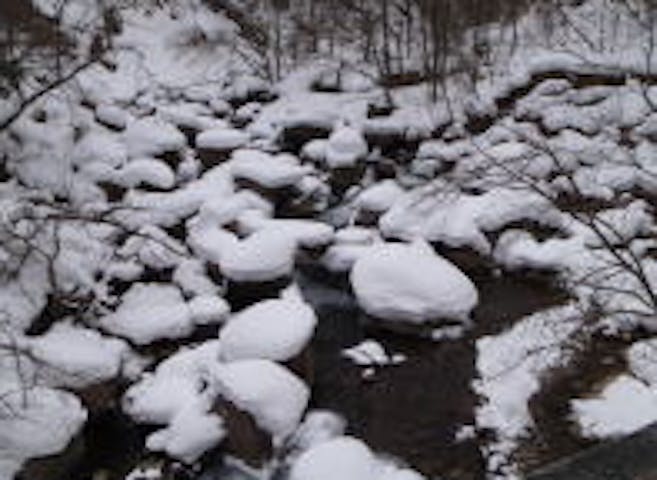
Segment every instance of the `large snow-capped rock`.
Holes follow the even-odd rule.
[[[433,320],[448,320],[465,321],[478,302],[478,293],[472,282],[455,266],[445,259],[435,254],[429,245],[424,242],[418,241],[412,244],[386,244],[372,247],[356,261],[351,273],[351,282],[359,304],[368,314],[377,318],[393,321],[402,321],[417,324]]]
[[[361,441],[352,437],[342,436],[320,443],[306,451],[293,464],[290,475],[290,480],[423,480],[423,476],[412,470],[400,468],[390,462],[377,458],[368,446]]]
[[[220,356],[227,361],[232,361],[253,358],[267,359],[277,361],[287,361],[299,355],[303,350],[312,336],[317,320],[313,309],[300,298],[282,298],[262,301],[246,309],[233,317],[222,330],[220,335],[221,349]]]
[[[252,359],[217,366],[213,372],[218,392],[227,400],[239,409],[252,415],[257,425],[264,431],[271,435],[275,445],[280,443],[296,429],[305,411],[310,395],[308,387],[297,377],[285,368],[274,362],[268,360]]]

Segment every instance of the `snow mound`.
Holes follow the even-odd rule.
[[[253,150],[236,150],[232,155],[230,163],[232,172],[235,177],[251,181],[262,187],[275,189],[294,185],[300,181],[304,176],[312,172],[312,168],[305,166],[301,166],[297,158],[291,155],[283,154],[273,156],[261,151]]]
[[[3,393],[0,408],[0,478],[11,479],[19,470],[24,462],[30,458],[52,455],[63,451],[71,440],[86,422],[87,413],[76,396],[70,393],[39,386],[28,389],[17,388],[12,391]]]
[[[474,285],[460,270],[447,260],[435,254],[428,244],[417,242],[413,244],[387,244],[373,247],[356,261],[351,273],[351,281],[358,303],[369,314],[380,319],[408,322],[417,324],[433,320],[449,320],[466,321],[471,311],[478,304],[478,294]]]
[[[125,129],[130,119],[130,116],[128,112],[119,106],[108,103],[100,103],[95,110],[95,116],[98,121],[106,125],[119,130]]]
[[[151,157],[160,155],[169,152],[180,151],[186,144],[185,136],[174,126],[160,119],[153,117],[148,117],[130,122],[124,134],[124,140],[127,146],[130,157]]]
[[[394,205],[397,200],[403,196],[404,190],[399,186],[395,180],[388,179],[371,186],[362,192],[356,199],[355,204],[358,208],[377,213],[385,212]]]
[[[594,438],[604,438],[628,435],[637,431],[657,421],[657,395],[653,388],[647,386],[639,380],[629,375],[621,375],[604,389],[598,398],[571,400],[574,417],[580,426],[585,437]]]
[[[172,285],[154,283],[150,284],[134,283],[122,298],[122,302],[114,312],[101,318],[99,322],[101,327],[114,334],[125,338],[139,345],[145,345],[157,340],[185,338],[190,335],[196,325],[222,322],[227,315],[229,308],[226,302],[222,299],[213,295],[197,296],[188,303],[183,299],[181,291],[176,287]]]
[[[251,414],[260,428],[272,435],[274,444],[279,444],[296,429],[306,408],[310,395],[308,387],[300,379],[283,367],[271,361],[258,359],[252,359],[216,366],[215,377],[219,393],[238,408]]]
[[[150,451],[163,451],[169,456],[189,464],[193,464],[207,451],[219,444],[226,435],[222,419],[216,414],[200,414],[193,410],[184,410],[176,416],[168,426],[151,434],[147,439],[146,446]]]
[[[175,174],[171,168],[165,163],[160,160],[153,158],[138,158],[131,161],[120,170],[118,178],[118,183],[123,186],[129,188],[137,187],[143,184],[166,190],[173,188],[175,184]]]
[[[423,476],[411,470],[400,468],[393,464],[377,458],[366,444],[352,437],[342,436],[321,443],[304,452],[293,465],[290,474],[290,480],[423,480]]]
[[[461,193],[444,184],[437,183],[411,191],[405,195],[381,218],[379,225],[383,234],[388,237],[409,240],[420,237],[430,241],[438,241],[455,248],[466,246],[484,254],[490,254],[492,248],[484,233],[496,231],[509,224],[525,220],[534,221],[542,225],[561,227],[562,217],[548,199],[524,189],[497,187],[481,195],[472,195]]]
[[[220,265],[222,273],[230,279],[239,282],[249,282],[268,281],[291,275],[293,269],[296,250],[296,241],[287,233],[271,229],[264,229],[256,232],[243,240],[228,244],[220,256]]]
[[[196,146],[201,149],[221,151],[231,151],[245,146],[249,140],[249,135],[241,130],[226,128],[217,127],[204,131],[198,134],[196,138]]]
[[[368,150],[368,146],[361,132],[355,128],[345,125],[339,125],[332,133],[328,140],[326,147],[326,162],[329,168],[340,168],[353,166],[367,155]]]
[[[29,338],[27,346],[34,359],[53,369],[52,374],[57,385],[77,388],[82,387],[117,377],[120,373],[123,360],[129,352],[129,348],[126,342],[117,339],[104,337],[96,331],[68,323],[57,323],[46,334],[33,338]]]
[[[211,411],[217,393],[209,387],[212,368],[218,364],[219,341],[209,341],[191,349],[182,349],[159,364],[154,372],[144,374],[139,382],[129,388],[123,398],[122,409],[137,422],[164,425],[164,428],[154,432],[147,438],[146,445],[152,451],[163,451],[173,457],[192,464],[206,451],[219,443],[225,436],[222,419]]]
[[[287,361],[298,355],[305,347],[312,336],[317,320],[313,309],[301,299],[279,299],[265,300],[250,307],[231,318],[220,334],[221,356],[225,361],[232,361],[257,358],[278,361]]]

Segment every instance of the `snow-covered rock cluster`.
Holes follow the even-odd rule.
[[[235,26],[198,4],[175,20],[157,8],[149,15],[137,11],[120,36],[113,70],[97,65],[80,75],[77,88],[42,98],[0,136],[8,179],[0,184],[0,312],[0,354],[0,400],[0,477],[12,478],[28,458],[61,452],[82,427],[89,413],[74,392],[119,379],[131,381],[121,406],[134,421],[158,427],[147,437],[146,448],[191,464],[219,445],[227,445],[247,426],[266,436],[276,453],[294,451],[286,460],[291,480],[420,480],[420,474],[381,458],[332,419],[306,413],[312,388],[306,366],[318,317],[293,284],[299,263],[309,262],[349,284],[357,305],[376,329],[398,327],[414,333],[435,328],[433,340],[458,339],[474,322],[485,295],[469,269],[448,254],[465,252],[499,275],[535,270],[553,272],[567,288],[573,303],[529,315],[499,334],[475,339],[478,377],[473,386],[482,401],[476,411],[475,430],[496,433],[481,445],[492,478],[513,478],[519,471],[512,454],[534,427],[528,402],[542,387],[542,377],[569,360],[570,339],[583,329],[583,311],[602,308],[605,320],[591,328],[609,335],[639,325],[654,332],[657,282],[655,203],[657,118],[648,100],[655,92],[637,79],[605,84],[605,73],[552,54],[512,58],[519,71],[492,86],[485,78],[478,96],[463,95],[451,117],[442,105],[428,108],[418,86],[391,92],[394,109],[369,119],[368,108],[380,95],[369,82],[335,95],[311,91],[309,86],[321,72],[312,66],[281,81],[277,89],[253,77],[227,75]],[[596,397],[572,400],[573,417],[586,436],[597,438],[632,432],[656,419],[649,339],[628,349],[629,373],[616,379]],[[372,339],[338,352],[365,370],[403,363],[405,359]],[[176,42],[199,35],[218,42],[213,48],[195,50]],[[175,353],[162,360],[151,354],[163,345],[176,345]],[[628,397],[638,408],[631,418],[620,410]],[[257,297],[232,301],[247,287],[255,287]],[[271,295],[268,289],[289,286]]]

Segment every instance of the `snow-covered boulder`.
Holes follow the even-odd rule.
[[[130,122],[123,135],[130,157],[155,157],[180,151],[186,144],[185,136],[173,125],[155,117],[148,117]]]
[[[353,127],[344,124],[335,128],[328,140],[326,147],[326,162],[328,167],[332,169],[352,167],[360,160],[364,159],[368,151],[368,146],[366,141],[361,132]]]
[[[375,213],[383,213],[393,206],[398,199],[403,196],[404,191],[395,180],[387,179],[373,185],[363,191],[357,198],[355,202],[355,206],[364,211]]]
[[[203,325],[213,323],[221,323],[228,314],[229,308],[226,302],[222,299],[213,295],[204,295],[193,298],[190,302],[186,302],[183,298],[180,290],[173,285],[152,283],[146,284],[135,283],[124,295],[121,303],[115,312],[100,318],[99,323],[102,328],[114,334],[125,338],[139,345],[145,345],[161,339],[172,339],[185,338],[192,333],[196,325]]]
[[[294,259],[296,251],[296,243],[290,235],[273,230],[261,230],[245,239],[233,244],[221,255],[220,266],[222,273],[231,280],[238,282],[258,282],[270,281],[291,275],[294,265]]]
[[[95,111],[95,117],[97,121],[115,130],[124,130],[126,127],[130,118],[130,114],[125,110],[119,106],[108,103],[102,103],[97,105]]]
[[[435,254],[429,245],[418,241],[413,244],[386,244],[370,248],[365,254],[356,261],[351,273],[351,282],[358,302],[365,312],[374,317],[391,321],[407,322],[417,324],[434,320],[466,321],[471,311],[478,304],[478,293],[472,282],[460,270],[447,260]]]
[[[246,180],[266,189],[274,189],[292,186],[299,182],[305,176],[313,171],[310,167],[301,165],[295,156],[283,154],[274,156],[261,151],[244,149],[233,152],[230,162],[231,170],[235,178]]]
[[[215,127],[211,129],[200,132],[196,137],[196,144],[202,163],[207,166],[221,162],[227,159],[229,153],[236,149],[244,147],[250,140],[249,135],[245,132],[241,130],[230,128]]]
[[[285,368],[269,360],[253,359],[234,362],[216,366],[213,372],[217,390],[220,395],[239,409],[252,415],[258,427],[270,435],[275,445],[280,445],[283,440],[295,431],[304,413],[310,396],[309,388],[297,377]]]
[[[122,302],[115,312],[101,318],[100,323],[102,328],[112,333],[126,338],[138,344],[143,345],[161,339],[183,338],[191,334],[193,327],[190,312],[178,288],[169,285],[149,284],[134,284],[123,297]]]
[[[20,469],[25,461],[31,458],[52,455],[63,451],[87,420],[87,413],[76,396],[70,393],[39,386],[27,389],[17,386],[12,391],[3,392],[0,407],[0,478],[11,479]]]
[[[290,480],[424,480],[423,476],[413,470],[401,468],[390,462],[377,458],[368,446],[361,441],[352,437],[342,436],[315,445],[302,454],[293,465],[290,474]]]
[[[153,158],[137,158],[132,160],[117,173],[117,179],[119,184],[127,188],[133,188],[141,185],[145,185],[159,189],[168,190],[174,187],[175,183],[175,174],[169,165],[160,160]]]
[[[117,377],[121,372],[122,363],[130,351],[127,343],[119,339],[104,337],[95,330],[67,323],[55,324],[46,334],[28,339],[27,348],[35,360],[43,364],[46,371],[49,384],[57,386],[78,388],[87,386]]]
[[[310,340],[317,322],[313,309],[301,299],[291,298],[281,298],[262,301],[244,310],[230,319],[220,333],[221,357],[227,361],[232,361],[257,358],[278,361],[288,361],[299,355],[304,349]]]

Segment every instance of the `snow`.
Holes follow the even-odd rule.
[[[290,299],[283,298],[262,301],[240,312],[231,318],[220,332],[221,358],[228,362],[233,361],[251,359],[265,359],[284,362],[292,359],[301,353],[312,337],[317,321],[315,314],[312,308],[299,299]]]
[[[290,480],[424,480],[423,476],[409,469],[400,468],[389,462],[380,459],[375,456],[368,446],[361,441],[352,437],[342,436],[318,444],[312,447],[302,454],[293,465],[290,474]]]
[[[345,124],[341,124],[334,129],[329,138],[326,147],[326,162],[329,168],[333,169],[353,166],[360,160],[364,159],[368,151],[368,146],[362,134],[356,129]]]
[[[320,444],[301,455],[292,468],[290,475],[290,480],[376,480],[376,459],[368,447],[360,441],[351,437],[340,437]]]
[[[188,464],[193,464],[207,451],[217,446],[226,435],[222,419],[216,414],[198,414],[192,410],[184,410],[176,416],[166,428],[157,431],[148,437],[146,445],[150,451],[162,451],[172,458],[180,460]]]
[[[356,261],[351,272],[351,283],[360,306],[369,314],[375,317],[387,320],[413,323],[417,324],[437,320],[452,320],[467,322],[470,313],[478,302],[478,293],[472,282],[456,267],[448,261],[434,253],[428,244],[419,241],[412,244],[386,244],[372,248]]]
[[[620,375],[604,388],[600,395],[594,398],[572,400],[571,405],[574,417],[581,429],[583,436],[596,439],[622,436],[631,434],[657,421],[657,394],[653,388],[649,387],[639,380],[628,375]]]
[[[121,373],[122,364],[129,351],[128,345],[123,341],[114,338],[104,337],[95,330],[67,323],[57,323],[46,334],[32,338],[28,337],[26,347],[35,360],[44,364],[50,383],[58,386],[79,388],[115,378]]]
[[[272,219],[263,214],[262,210],[255,211],[246,211],[237,218],[238,226],[241,231],[245,233],[270,232],[287,236],[292,239],[300,247],[314,248],[324,246],[331,243],[334,237],[334,231],[333,227],[320,221],[300,219]]]
[[[205,325],[223,323],[230,313],[230,306],[226,300],[214,294],[200,294],[191,299],[188,303],[190,314],[192,321],[195,325]]]
[[[196,138],[196,146],[201,149],[211,150],[224,152],[225,151],[231,151],[245,146],[249,141],[249,135],[240,130],[229,128],[216,127],[199,133]]]
[[[400,354],[389,355],[381,344],[375,340],[368,339],[355,346],[342,351],[342,356],[352,361],[355,365],[363,367],[378,366],[396,365],[404,362],[406,358],[404,355]]]
[[[222,419],[211,411],[216,394],[208,385],[211,380],[208,376],[218,361],[218,341],[210,341],[192,349],[182,349],[162,362],[153,373],[147,373],[125,393],[122,403],[123,410],[138,422],[165,426],[149,435],[146,441],[147,448],[154,451],[162,451],[175,458],[192,464],[206,451],[216,446],[225,436]]]
[[[160,363],[152,373],[148,372],[144,374],[140,380],[129,388],[124,395],[122,402],[122,409],[139,423],[147,423],[161,425],[168,425],[182,412],[189,410],[194,410],[201,415],[205,415],[212,405],[214,394],[204,387],[204,379],[208,372],[218,361],[219,344],[217,340],[204,343],[194,348],[183,348]]]
[[[308,412],[290,440],[290,444],[297,450],[305,451],[312,447],[321,443],[343,435],[347,425],[345,419],[333,412],[326,410],[312,410]]]
[[[166,153],[180,151],[186,146],[186,140],[184,136],[176,127],[161,119],[154,117],[147,117],[133,121],[129,123],[123,135],[130,157],[153,157]]]
[[[264,229],[254,233],[243,240],[229,242],[220,254],[219,262],[222,273],[231,280],[239,282],[249,282],[268,281],[291,275],[293,269],[296,250],[296,241],[287,233],[272,229]]]
[[[272,189],[281,188],[294,185],[300,181],[304,176],[312,172],[311,168],[307,166],[301,166],[297,158],[286,154],[281,154],[273,156],[261,151],[253,150],[237,150],[231,155],[230,166],[234,177],[249,180],[263,187]]]
[[[522,319],[509,330],[496,336],[489,336],[478,339],[476,343],[477,355],[476,365],[480,378],[473,382],[474,391],[481,397],[481,404],[476,411],[476,425],[478,429],[489,429],[495,432],[497,438],[482,448],[489,472],[497,472],[492,478],[518,478],[517,466],[511,458],[520,440],[529,436],[533,427],[533,421],[529,409],[529,401],[540,388],[540,377],[552,368],[567,364],[570,358],[568,342],[576,331],[582,327],[582,319],[578,304],[569,304],[536,313]]]
[[[305,144],[302,149],[301,153],[301,157],[308,159],[314,162],[320,164],[326,161],[326,155],[328,144],[328,140],[324,139],[314,139]]]
[[[215,377],[219,393],[238,408],[251,414],[260,428],[272,435],[274,445],[279,445],[296,429],[305,411],[310,395],[308,387],[298,378],[283,367],[268,360],[252,359],[234,362],[215,367]]]
[[[383,213],[392,207],[403,195],[404,191],[395,180],[389,179],[380,182],[369,187],[359,194],[355,201],[355,206],[360,209],[378,213]]]
[[[171,168],[167,164],[160,160],[152,158],[137,158],[132,160],[119,171],[118,176],[118,183],[123,186],[129,188],[137,187],[143,184],[166,190],[173,188],[175,184],[175,174]]]
[[[107,103],[102,103],[97,105],[95,111],[95,115],[98,120],[104,124],[119,130],[125,129],[130,119],[129,113],[125,110],[118,106]]]
[[[451,187],[438,182],[424,187],[420,187],[404,195],[380,220],[379,225],[383,234],[387,237],[411,240],[419,236],[429,241],[439,241],[451,247],[468,247],[483,254],[489,254],[492,248],[484,233],[496,231],[509,224],[524,220],[531,220],[543,225],[560,227],[563,219],[548,199],[536,193],[521,189],[513,189],[505,187],[497,187],[481,195],[471,195],[458,192]]]
[[[119,167],[126,163],[128,156],[128,152],[124,144],[115,136],[110,134],[98,132],[90,132],[83,137],[75,146],[71,153],[72,161],[75,165],[80,166],[92,163],[100,163],[112,167]]]
[[[140,345],[144,345],[160,339],[168,339],[183,338],[191,334],[194,326],[190,311],[183,299],[179,289],[169,285],[134,283],[123,297],[121,303],[116,311],[99,319],[100,326],[107,331]]]
[[[209,295],[216,294],[220,288],[207,275],[205,266],[199,259],[185,259],[179,263],[173,273],[172,280],[183,292],[186,296]]]
[[[56,454],[63,451],[87,420],[87,413],[76,396],[70,393],[45,387],[34,387],[25,390],[18,388],[11,392],[3,393],[0,409],[0,477],[10,479],[18,472],[24,462],[30,458]]]

